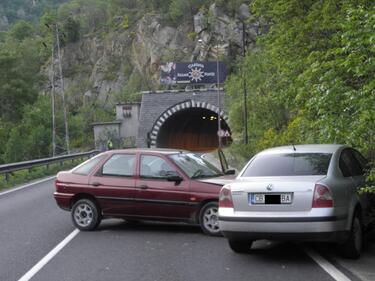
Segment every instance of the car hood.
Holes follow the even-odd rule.
[[[231,182],[235,181],[235,177],[233,176],[222,176],[220,177],[209,178],[201,179],[197,179],[197,181],[218,185],[222,186]]]

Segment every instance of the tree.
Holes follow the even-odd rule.
[[[250,144],[247,148],[249,154],[268,146],[295,143],[345,143],[355,146],[368,155],[374,148],[375,130],[375,85],[373,77],[375,76],[375,50],[373,42],[373,27],[375,23],[375,7],[372,1],[315,1],[303,0],[299,1],[289,0],[254,0],[251,7],[259,22],[266,22],[270,26],[269,32],[258,38],[258,51],[247,55],[243,68],[250,95],[248,107],[250,111],[249,126],[252,133]],[[245,79],[238,73],[228,82],[229,96],[237,95],[231,89],[233,84]],[[233,113],[239,108],[232,105]],[[241,114],[237,119],[242,118]]]
[[[14,24],[14,25],[10,30],[8,34],[13,38],[19,41],[22,41],[27,38],[34,36],[35,34],[33,26],[29,23],[23,20],[21,20]]]

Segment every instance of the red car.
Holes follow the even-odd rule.
[[[80,230],[93,230],[98,226],[102,218],[115,217],[130,220],[158,220],[181,221],[200,225],[204,233],[211,235],[220,235],[220,230],[218,224],[218,198],[221,187],[233,177],[225,177],[223,173],[208,162],[203,157],[187,151],[160,149],[128,149],[108,151],[100,154],[79,165],[72,170],[58,173],[55,185],[57,189],[53,196],[60,208],[70,211],[74,225]],[[235,170],[228,170],[226,174],[233,174]]]

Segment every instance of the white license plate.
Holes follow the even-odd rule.
[[[250,193],[249,196],[249,203],[252,204],[291,204],[292,202],[292,197],[293,199],[292,193],[288,193],[270,194],[254,193]]]

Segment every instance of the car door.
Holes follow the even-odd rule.
[[[139,176],[136,181],[136,186],[138,190],[136,195],[137,209],[137,215],[150,218],[157,218],[184,219],[189,218],[192,211],[192,205],[189,201],[189,181],[166,156],[144,153],[139,156]],[[168,181],[168,176],[180,176],[183,181]]]
[[[91,178],[90,177],[89,183],[92,187],[93,192],[100,205],[101,208],[104,215],[114,215],[118,216],[125,215],[132,215],[135,209],[134,199],[136,191],[135,184],[136,156],[135,154],[120,153],[116,153],[111,155]]]

